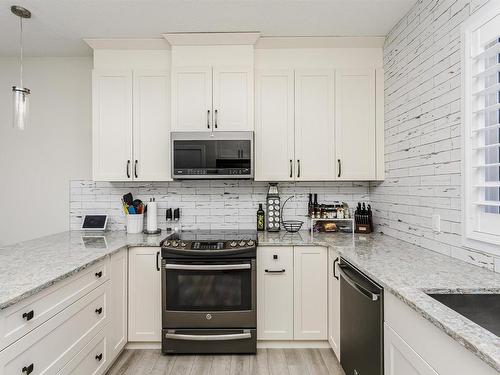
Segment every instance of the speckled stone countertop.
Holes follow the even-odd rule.
[[[127,234],[123,232],[109,232],[93,234],[89,232],[69,231],[7,246],[0,247],[0,311],[50,286],[56,282],[65,278],[98,262],[107,256],[116,252],[125,246],[160,246],[160,242],[169,235],[166,231],[159,235]]]
[[[341,234],[315,234],[311,236],[310,232],[300,232],[295,234],[285,233],[259,233],[259,245],[287,246],[296,245],[320,245],[334,248],[344,258],[357,267],[391,293],[407,304],[432,323],[495,369],[500,372],[500,338],[425,294],[427,293],[500,293],[500,274],[409,244],[398,239],[380,234],[363,235]]]
[[[259,233],[259,245],[287,246],[316,245],[332,247],[350,262],[447,334],[491,366],[500,372],[500,338],[467,319],[428,296],[424,292],[487,293],[500,293],[500,274],[477,267],[456,259],[433,252],[381,234],[363,235],[337,234],[311,234],[305,231],[294,234],[284,233]],[[156,236],[130,235],[120,231],[94,235],[78,231],[70,231],[0,248],[0,310],[8,307],[96,263],[126,246],[157,246],[169,235],[166,231]]]

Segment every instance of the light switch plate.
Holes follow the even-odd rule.
[[[432,217],[432,230],[436,232],[440,232],[440,215],[438,214],[433,214]]]

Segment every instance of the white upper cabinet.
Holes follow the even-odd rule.
[[[253,69],[245,67],[236,67],[222,68],[214,67],[213,72],[213,130],[226,131],[253,131],[254,105],[253,88],[254,84]]]
[[[134,110],[133,155],[133,179],[139,181],[165,181],[171,178],[170,169],[169,108],[170,104],[169,90],[170,92],[169,77],[167,71],[134,71],[133,106]]]
[[[169,101],[169,74],[164,71],[144,71],[140,70],[118,71],[108,71],[94,70],[93,75],[93,178],[97,181],[165,181],[170,180],[169,135],[170,128]]]
[[[253,67],[218,67],[210,68],[177,67],[173,70],[172,95],[172,130],[177,131],[252,131],[254,114],[254,88]]]
[[[335,147],[337,163],[337,178],[341,180],[376,180],[376,120],[375,97],[375,69],[357,69],[355,70],[336,70],[335,127]]]
[[[212,128],[212,68],[174,68],[172,81],[172,131],[206,131]]]
[[[295,143],[296,177],[297,181],[321,181],[334,180],[336,168],[334,146],[334,70],[329,70],[317,69],[313,70],[296,70],[295,75]]]
[[[287,181],[295,179],[294,167],[295,163],[294,144],[294,70],[271,70],[269,71],[258,71],[256,81],[256,103],[255,156],[255,179],[263,181]]]
[[[93,180],[122,181],[131,179],[132,157],[132,71],[93,71]]]

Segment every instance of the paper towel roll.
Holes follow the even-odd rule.
[[[157,203],[156,203],[153,198],[147,205],[147,230],[151,232],[155,231],[158,229],[157,216]]]

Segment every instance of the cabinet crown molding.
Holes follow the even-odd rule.
[[[260,36],[260,32],[207,32],[197,33],[194,32],[190,33],[168,33],[162,34],[171,46],[178,45],[255,45]]]

